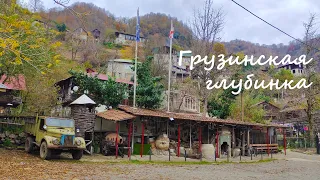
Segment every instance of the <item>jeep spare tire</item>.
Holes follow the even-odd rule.
[[[40,156],[42,159],[46,159],[47,160],[51,158],[51,150],[49,149],[48,148],[46,141],[43,141],[40,146]]]

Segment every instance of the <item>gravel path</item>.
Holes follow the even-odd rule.
[[[243,180],[258,179],[271,180],[278,179],[295,180],[293,179],[315,180],[320,179],[320,156],[316,155],[309,155],[293,152],[288,152],[288,155],[282,159],[271,162],[257,163],[238,163],[214,165],[172,165],[150,164],[138,164],[122,162],[118,163],[113,163],[113,161],[101,162],[96,162],[65,160],[43,161],[36,155],[31,155],[27,154],[22,151],[12,151],[0,149],[0,179],[149,179],[181,179],[186,180],[190,179],[194,180],[201,179],[212,179],[227,180],[232,179]]]

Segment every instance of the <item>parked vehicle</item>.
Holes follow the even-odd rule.
[[[105,155],[105,156],[110,155],[115,155],[116,153],[116,138],[118,142],[118,153],[123,159],[124,155],[124,154],[122,150],[125,146],[123,140],[123,138],[115,133],[110,133],[112,134],[108,134],[102,142],[101,145],[101,153]]]
[[[63,151],[71,152],[73,159],[78,160],[83,156],[83,151],[86,147],[85,140],[81,137],[75,137],[75,124],[73,119],[60,118],[56,117],[36,117],[25,122],[25,134],[26,132],[25,151],[31,153],[36,147],[40,148],[40,157],[43,159],[50,159],[54,155],[60,155]]]

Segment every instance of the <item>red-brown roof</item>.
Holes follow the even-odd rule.
[[[123,111],[112,109],[110,110],[109,110],[96,114],[97,116],[107,120],[117,121],[121,121],[125,120],[134,119],[135,117],[136,116],[127,113]]]
[[[154,110],[139,108],[134,108],[129,106],[121,105],[118,108],[128,113],[138,116],[147,116],[158,117],[171,118],[183,120],[190,120],[194,121],[207,122],[225,124],[238,125],[259,126],[278,127],[282,127],[281,125],[275,124],[262,124],[258,123],[246,122],[229,119],[221,119],[213,117],[206,117],[199,114],[178,113],[167,112],[159,110]]]
[[[14,77],[12,76],[13,77],[8,77],[8,79],[6,75],[2,75],[0,79],[0,83],[4,84],[7,88],[7,89],[14,90],[26,90],[26,88],[25,77],[22,75],[18,75]]]
[[[108,80],[108,76],[106,74],[102,74],[95,72],[88,72],[87,75],[91,77],[96,77],[101,80],[105,80],[104,81]],[[116,79],[115,81],[119,83],[131,84],[131,85],[134,83],[125,79]]]

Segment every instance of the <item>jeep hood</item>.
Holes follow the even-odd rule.
[[[47,130],[47,132],[58,134],[65,135],[75,135],[75,133],[73,129],[71,128],[66,128],[62,129],[53,127],[48,127]]]

